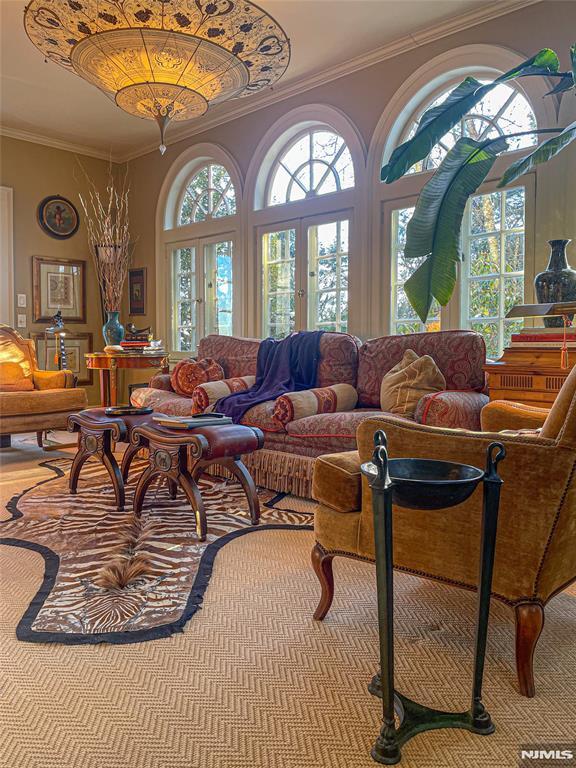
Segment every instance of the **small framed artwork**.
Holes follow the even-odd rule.
[[[142,315],[146,314],[146,268],[129,269],[129,315]]]
[[[49,322],[59,309],[66,323],[82,323],[86,322],[85,296],[86,292],[86,261],[62,260],[53,258],[33,256],[33,290],[34,322]]]
[[[93,333],[67,333],[63,339],[66,358],[66,368],[72,371],[78,379],[78,384],[82,385],[93,384],[93,372],[86,367],[85,354],[93,351]],[[33,333],[32,337],[35,343],[38,365],[45,370],[58,370],[58,355],[56,345],[58,340],[53,336],[45,337],[44,333]]]
[[[45,198],[40,202],[37,212],[38,222],[45,233],[54,238],[59,239],[67,239],[73,236],[79,228],[79,215],[77,210],[73,203],[67,199],[58,195],[53,195]]]

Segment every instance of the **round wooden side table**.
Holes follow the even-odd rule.
[[[122,369],[161,369],[162,373],[169,373],[169,367],[168,355],[164,353],[159,354],[125,353],[111,353],[100,352],[85,354],[87,368],[91,370],[98,370],[100,375],[100,384],[101,406],[116,406],[118,394],[118,381],[117,370]]]

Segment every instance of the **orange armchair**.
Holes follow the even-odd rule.
[[[314,617],[321,620],[330,608],[334,590],[332,561],[336,554],[374,561],[374,550],[371,493],[366,481],[360,478],[360,464],[372,457],[374,432],[382,428],[387,436],[390,456],[432,458],[484,466],[487,444],[497,439],[505,444],[507,455],[499,467],[503,482],[492,596],[514,609],[516,622],[516,663],[520,692],[527,696],[534,696],[533,655],[544,621],[544,608],[547,602],[576,579],[576,367],[567,379],[539,433],[496,433],[434,428],[388,416],[378,416],[364,421],[357,430],[358,451],[320,457],[315,464],[313,494],[318,503],[315,518],[315,545],[311,558],[323,592]],[[467,589],[477,589],[481,495],[477,493],[461,506],[439,514],[403,509],[394,511],[395,533],[394,560],[396,568]],[[518,410],[493,405],[487,417],[510,427],[510,414],[519,419]],[[534,420],[533,408],[527,417]]]
[[[39,446],[42,447],[42,432],[48,429],[66,429],[68,416],[87,407],[87,398],[85,389],[75,387],[75,377],[70,370],[50,371],[42,371],[38,367],[33,340],[23,338],[11,327],[0,324],[0,447],[9,447],[11,434],[30,432],[36,432]]]

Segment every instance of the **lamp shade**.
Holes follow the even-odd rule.
[[[269,87],[281,77],[290,62],[290,45],[286,34],[271,16],[251,2],[231,0],[32,0],[25,10],[25,29],[32,43],[50,60],[74,72],[100,89],[122,109],[130,114],[159,122],[162,137],[169,120],[186,120],[205,114],[210,104],[255,93]]]

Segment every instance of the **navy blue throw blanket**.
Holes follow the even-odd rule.
[[[279,341],[269,337],[261,342],[258,350],[256,380],[255,384],[248,390],[231,394],[217,401],[214,410],[232,418],[234,423],[239,423],[246,412],[257,404],[275,399],[286,393],[310,389],[316,386],[317,368],[320,357],[319,346],[323,331],[301,331]]]

